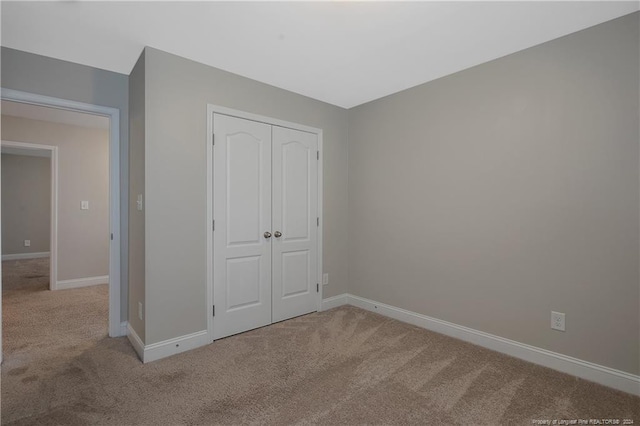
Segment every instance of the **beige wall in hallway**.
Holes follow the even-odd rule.
[[[632,14],[349,110],[349,293],[634,374],[640,373],[639,194],[639,14]],[[550,311],[566,312],[566,333],[550,330]]]
[[[51,173],[50,158],[23,155],[1,154],[2,207],[2,255],[13,254],[49,252],[50,246]],[[24,247],[24,240],[30,240],[30,247]]]
[[[6,140],[58,146],[58,281],[108,275],[109,251],[109,130],[95,129],[7,116],[2,116],[2,139]],[[89,210],[80,210],[82,200],[89,201]]]

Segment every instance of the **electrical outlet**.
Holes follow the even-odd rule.
[[[31,243],[31,241],[29,240],[24,240],[24,246],[26,247],[30,247]]]
[[[81,210],[88,210],[89,208],[89,201],[81,201]]]
[[[329,281],[329,275],[328,273],[324,273],[323,275],[323,279],[322,281],[323,285],[328,285]]]
[[[552,311],[551,314],[551,328],[555,330],[561,331],[565,332],[565,314],[563,313]]]
[[[143,306],[142,302],[139,302],[138,305],[138,316],[140,320],[143,320]]]

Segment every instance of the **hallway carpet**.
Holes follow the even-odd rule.
[[[106,338],[107,286],[52,292],[39,288],[25,275],[23,285],[11,281],[4,291],[5,361],[2,367],[2,423],[17,425],[104,425],[311,424],[355,425],[360,424],[449,424],[470,425],[516,424],[531,425],[540,420],[577,420],[630,419],[640,424],[640,398],[632,396],[353,307],[344,307],[300,317],[218,341],[211,345],[145,365],[141,364],[126,338]],[[4,264],[3,268],[9,276],[22,266]]]

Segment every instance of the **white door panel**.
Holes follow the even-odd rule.
[[[261,238],[261,230],[265,224],[261,222],[261,217],[264,212],[260,207],[263,202],[261,193],[266,183],[261,177],[261,172],[264,167],[261,154],[264,149],[263,141],[256,139],[253,135],[244,132],[226,135],[226,139],[227,201],[227,245],[258,244]]]
[[[276,180],[283,186],[278,188],[281,195],[281,200],[282,230],[283,234],[282,241],[309,240],[310,236],[309,221],[309,201],[310,193],[309,189],[310,157],[316,153],[312,147],[296,140],[290,140],[274,147],[274,150],[281,150],[280,176],[276,176]],[[280,136],[283,132],[274,130],[274,137]]]
[[[284,299],[302,294],[308,294],[312,286],[308,275],[309,267],[309,250],[298,251],[282,253],[281,260],[282,278],[281,282],[282,286],[282,298]]]
[[[271,231],[271,126],[265,124],[222,115],[214,114],[214,126],[216,138],[214,149],[214,218],[218,232],[214,230],[214,303],[216,307],[214,322],[214,340],[233,334],[266,325],[271,323],[271,242],[263,233]]]
[[[255,305],[260,303],[260,286],[261,278],[260,274],[261,264],[261,256],[248,256],[239,258],[227,259],[226,266],[226,311],[228,312]]]
[[[273,126],[272,146],[273,146],[272,216],[274,236],[272,243],[272,253],[273,263],[272,274],[273,322],[279,321],[317,310],[317,203],[317,135],[281,127]],[[276,232],[281,232],[281,237],[275,237]]]

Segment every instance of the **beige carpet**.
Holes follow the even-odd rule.
[[[25,263],[4,262],[3,274],[8,285],[4,292],[5,362],[2,367],[2,424],[23,425],[72,424],[146,425],[263,424],[283,425],[290,424],[532,424],[533,420],[631,419],[640,424],[640,399],[632,396],[352,307],[344,307],[298,318],[222,340],[196,350],[142,366],[126,338],[111,339],[106,336],[107,290],[105,286],[50,293],[38,275],[47,268],[42,264],[32,271]]]

